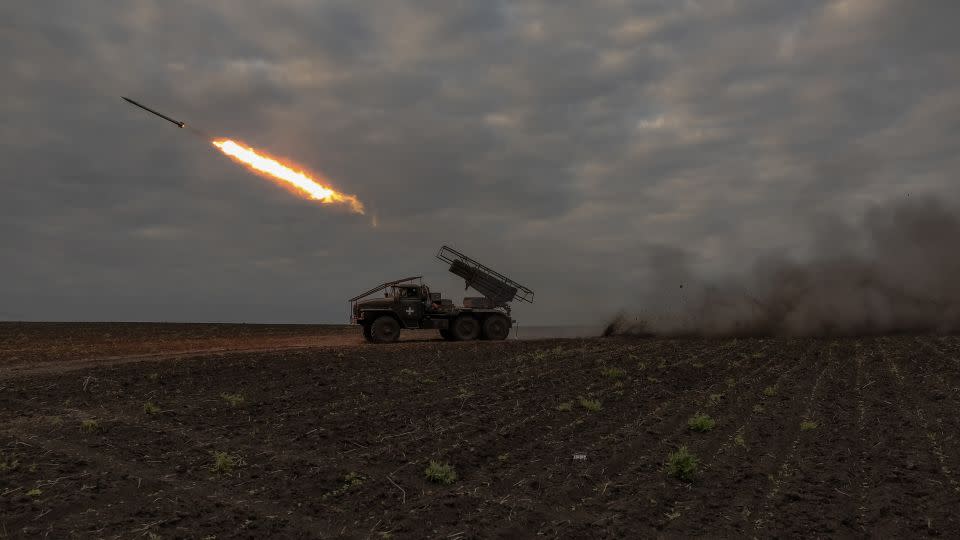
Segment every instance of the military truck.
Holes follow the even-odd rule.
[[[533,303],[534,291],[448,246],[442,246],[436,257],[449,265],[449,271],[465,280],[465,290],[471,288],[481,293],[483,297],[465,297],[461,306],[457,306],[449,299],[442,298],[441,293],[432,291],[423,281],[421,276],[414,276],[382,283],[350,299],[351,323],[361,326],[364,338],[373,343],[390,343],[398,340],[402,329],[437,329],[444,340],[465,341],[477,339],[502,340],[507,338],[515,320],[511,318],[510,302],[514,300]],[[383,298],[367,298],[384,291]]]

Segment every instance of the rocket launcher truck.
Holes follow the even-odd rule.
[[[386,343],[398,341],[401,329],[438,329],[444,340],[465,341],[478,339],[505,340],[515,321],[511,317],[510,301],[519,301],[533,303],[534,291],[448,246],[442,246],[435,257],[449,265],[450,272],[464,279],[466,288],[472,288],[481,293],[483,297],[465,297],[462,306],[458,306],[438,292],[432,292],[419,275],[382,283],[350,299],[351,324],[361,325],[365,339],[375,343]],[[382,291],[383,298],[368,298]]]

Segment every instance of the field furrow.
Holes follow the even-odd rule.
[[[955,510],[960,491],[957,409],[960,405],[960,339],[893,337],[853,339],[594,339],[461,343],[421,340],[380,347],[362,344],[238,352],[202,353],[195,334],[184,341],[163,333],[178,348],[200,351],[127,362],[111,358],[99,365],[82,360],[101,351],[154,349],[155,343],[139,346],[97,334],[92,326],[67,346],[52,344],[35,355],[43,370],[33,370],[20,356],[31,352],[30,336],[0,346],[19,368],[0,374],[0,532],[13,537],[273,537],[512,538],[538,535],[571,538],[676,537],[815,537],[956,535],[960,529]],[[671,474],[668,457],[684,446],[698,461],[689,479]],[[257,329],[245,329],[245,343],[275,339]],[[230,347],[222,327],[210,331]],[[126,336],[142,335],[147,330],[128,327]]]

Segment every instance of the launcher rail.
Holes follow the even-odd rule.
[[[533,303],[534,292],[521,284],[466,255],[444,244],[437,253],[437,259],[450,264],[449,271],[454,274],[464,279],[467,287],[472,287],[499,306],[514,300]]]

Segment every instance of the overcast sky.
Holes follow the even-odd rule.
[[[811,242],[811,228],[824,219],[855,220],[871,205],[913,193],[953,198],[960,159],[960,2],[953,0],[870,0],[450,1],[60,1],[0,3],[0,320],[116,320],[294,322],[345,322],[348,297],[381,281],[419,273],[459,303],[464,288],[433,255],[446,242],[536,290],[536,304],[514,309],[522,324],[596,323],[619,309],[641,305],[659,257],[680,251],[698,275],[735,271],[769,251],[802,255]],[[358,195],[369,209],[367,217],[301,199],[231,162],[207,142],[122,102],[123,94],[215,135],[235,138],[328,176],[337,189]]]

